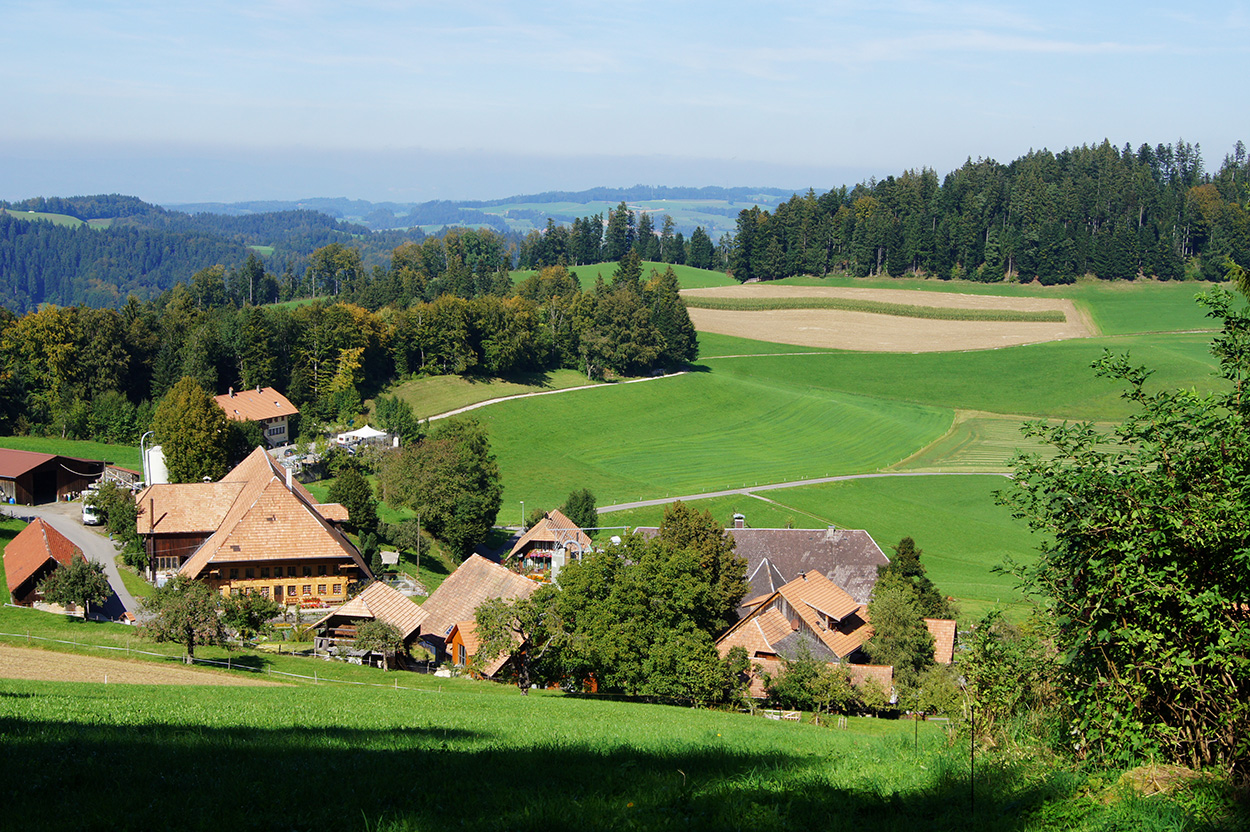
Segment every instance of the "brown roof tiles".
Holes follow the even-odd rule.
[[[508,558],[516,557],[532,544],[540,542],[551,543],[566,549],[571,548],[580,553],[589,551],[593,544],[590,538],[564,514],[556,508],[549,512],[520,538],[509,553]]]
[[[380,581],[374,581],[357,596],[318,621],[313,626],[319,626],[332,618],[340,618],[349,620],[369,618],[385,621],[398,629],[406,642],[414,635],[419,633],[421,626],[429,617],[428,612],[398,591]]]
[[[230,419],[238,421],[258,421],[293,415],[299,412],[286,397],[271,387],[260,389],[251,389],[236,391],[215,397],[216,402]]]
[[[430,615],[423,632],[445,640],[455,623],[473,618],[476,608],[487,599],[527,597],[539,586],[534,582],[478,555],[474,554],[464,561],[429,597],[421,606]]]
[[[80,552],[79,548],[42,518],[37,518],[10,541],[4,550],[3,561],[9,593],[15,596],[16,590],[26,581],[36,574],[51,560],[66,566],[70,564],[74,555]]]

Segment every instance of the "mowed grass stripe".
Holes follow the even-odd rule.
[[[698,296],[682,296],[687,307],[731,311],[818,310],[848,311],[933,320],[1001,322],[1066,322],[1066,317],[1061,310],[1011,310],[975,309],[913,305],[861,299],[826,297],[760,298],[729,298]]]
[[[488,427],[504,478],[504,521],[526,500],[528,509],[557,506],[573,488],[588,487],[603,504],[839,474],[874,471],[900,461],[948,431],[954,414],[944,409],[819,390],[772,379],[738,378],[712,373],[693,373],[644,384],[609,386],[562,395],[504,402],[476,412]]]
[[[1225,383],[1214,376],[1215,363],[1209,351],[1210,334],[1179,334],[1080,339],[981,351],[912,354],[840,352],[793,356],[780,354],[791,350],[782,344],[770,347],[779,354],[720,359],[710,356],[701,360],[717,374],[755,380],[782,379],[817,390],[844,391],[941,407],[1005,414],[1100,421],[1118,421],[1134,411],[1132,405],[1121,397],[1123,387],[1095,375],[1090,365],[1106,351],[1130,354],[1132,361],[1154,369],[1148,389],[1193,388],[1201,392],[1222,388]],[[733,350],[738,344],[722,341],[718,343]]]

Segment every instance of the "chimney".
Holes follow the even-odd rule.
[[[745,516],[740,513],[736,513],[733,515],[734,527],[736,529],[745,529]]]
[[[293,472],[291,468],[286,468],[286,486],[288,490],[293,490]]]
[[[232,398],[236,395],[235,394],[233,387],[231,386],[228,391],[228,395],[231,399]]]
[[[256,387],[256,393],[258,393],[258,394],[262,392],[262,387],[258,384]]]

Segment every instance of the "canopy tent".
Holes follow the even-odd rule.
[[[364,441],[388,437],[386,432],[375,429],[368,425],[359,429],[337,435],[336,440],[339,444],[352,444],[360,441]]]

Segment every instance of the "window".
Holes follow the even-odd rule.
[[[333,584],[333,595],[338,596],[342,594],[342,584]]]
[[[296,566],[288,566],[286,572],[286,577],[296,577]]]
[[[302,574],[304,577],[308,577],[312,576],[312,569],[310,565],[303,565],[302,570]]]
[[[311,585],[302,585],[302,596],[311,596],[311,589],[312,589]]]
[[[269,597],[269,586],[264,586],[260,588],[260,593],[262,597],[268,599]]]
[[[326,565],[323,564],[318,566],[318,576],[324,576],[327,574],[326,569]]]
[[[466,655],[465,646],[462,644],[457,644],[456,649],[457,659],[456,664],[463,666],[466,662]]]
[[[287,595],[291,597],[296,597],[296,585],[289,585],[287,588]]]
[[[245,579],[253,579],[255,576],[254,568],[245,568]]]
[[[326,595],[327,585],[323,584],[318,584],[318,590],[317,594],[322,596]]]
[[[270,576],[270,567],[263,567],[260,571],[260,575],[262,579],[268,579]]]
[[[239,575],[239,570],[236,568],[231,568],[229,571],[229,575],[230,579],[238,579]]]

